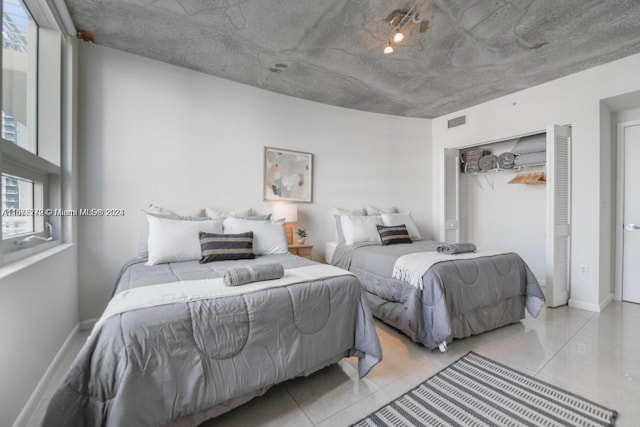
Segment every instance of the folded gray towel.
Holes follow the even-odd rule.
[[[463,253],[476,252],[476,246],[472,243],[453,243],[451,244],[444,244],[437,247],[437,252],[443,254],[447,254],[451,255]]]
[[[236,286],[259,281],[278,279],[284,277],[284,269],[282,265],[278,263],[271,264],[262,264],[248,265],[237,267],[232,267],[225,270],[223,274],[223,281],[226,286]]]
[[[476,160],[475,162],[471,162],[465,163],[464,172],[467,173],[475,173],[480,172],[480,167],[478,162]]]
[[[483,156],[488,153],[484,150],[478,149],[472,149],[466,151],[462,153],[462,158],[463,162],[467,162],[476,161],[480,159]]]
[[[488,154],[479,159],[479,166],[481,170],[486,171],[484,170],[489,170],[496,169],[497,167],[497,157],[492,154]]]
[[[498,164],[501,169],[510,169],[514,167],[515,153],[506,152],[499,155],[498,160]]]

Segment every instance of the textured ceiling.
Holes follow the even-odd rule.
[[[133,53],[276,92],[323,103],[367,111],[414,117],[436,117],[597,65],[640,52],[640,0],[445,0],[420,0],[416,8],[429,22],[429,30],[419,33],[419,25],[408,24],[405,41],[397,45],[393,54],[384,56],[382,49],[393,28],[383,20],[395,9],[412,7],[413,0],[65,0],[75,24],[92,32],[97,44]]]

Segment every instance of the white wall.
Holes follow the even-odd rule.
[[[422,232],[431,236],[431,170],[430,120],[403,118],[362,112],[324,105],[273,93],[91,44],[83,44],[80,57],[79,144],[80,168],[79,203],[81,208],[120,208],[126,210],[126,216],[117,218],[79,218],[79,253],[80,319],[90,319],[98,316],[106,304],[121,264],[136,254],[141,209],[151,202],[171,208],[205,207],[232,208],[251,207],[261,213],[270,212],[270,206],[262,202],[263,146],[272,146],[314,153],[313,204],[299,204],[300,221],[293,228],[307,228],[310,242],[315,244],[313,257],[321,260],[325,242],[333,239],[332,206],[357,207],[369,204],[384,207],[394,205],[404,210],[411,210]]]
[[[76,258],[76,246],[66,246],[64,250],[0,279],[0,340],[2,347],[0,354],[0,426],[11,426],[32,393],[62,344],[78,322],[78,308]]]
[[[640,66],[640,55],[635,55],[600,66],[435,119],[432,124],[433,198],[433,228],[439,225],[440,169],[440,154],[443,147],[458,147],[486,141],[496,140],[543,129],[550,124],[571,124],[573,128],[572,149],[572,193],[573,197],[572,210],[571,304],[579,307],[598,310],[602,301],[601,295],[608,294],[611,284],[599,279],[610,275],[610,263],[600,257],[600,246],[605,240],[612,240],[610,218],[601,212],[602,206],[611,206],[610,194],[600,189],[612,173],[610,165],[601,164],[600,99],[640,90],[640,81],[637,77]],[[462,114],[467,114],[467,125],[447,130],[447,120]],[[578,265],[588,265],[588,275],[578,275]]]

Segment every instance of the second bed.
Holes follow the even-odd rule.
[[[527,265],[518,254],[488,252],[475,254],[469,257],[435,255],[440,242],[420,240],[410,243],[385,246],[370,242],[361,242],[350,245],[343,244],[329,245],[334,250],[328,254],[331,264],[347,269],[359,277],[365,289],[365,294],[373,315],[404,333],[414,341],[420,343],[429,349],[446,349],[446,343],[455,338],[464,338],[519,321],[525,317],[525,308],[536,318],[544,304],[544,295],[535,277]],[[399,259],[410,254],[419,254],[425,257],[424,265],[430,265],[421,276],[418,284],[395,278],[393,272]]]

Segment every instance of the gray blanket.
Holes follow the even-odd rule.
[[[244,397],[261,393],[273,385],[334,362],[340,357],[352,355],[359,357],[359,373],[362,377],[381,360],[381,350],[362,287],[357,278],[350,275],[276,288],[235,296],[167,305],[136,310],[111,317],[86,342],[50,403],[43,423],[44,427],[83,426],[163,426],[183,417],[242,401]],[[229,261],[200,264],[196,261],[146,266],[140,261],[129,264],[119,278],[116,293],[132,288],[181,280],[195,280],[221,276],[228,267],[246,264],[281,263],[285,269],[313,264],[302,258],[284,254],[259,257],[254,260]]]
[[[524,154],[545,151],[546,149],[546,133],[543,133],[521,137],[517,142],[512,152],[519,155]]]
[[[338,244],[331,263],[356,273],[361,280],[366,290],[373,314],[404,332],[414,340],[431,349],[438,347],[442,342],[483,332],[523,318],[524,306],[536,318],[544,304],[544,295],[535,277],[521,257],[513,253],[464,260],[446,261],[435,264],[423,275],[424,290],[420,290],[410,284],[391,278],[395,261],[402,255],[417,252],[434,251],[442,243],[422,240],[409,244],[384,246],[373,243],[361,243],[354,245]]]

